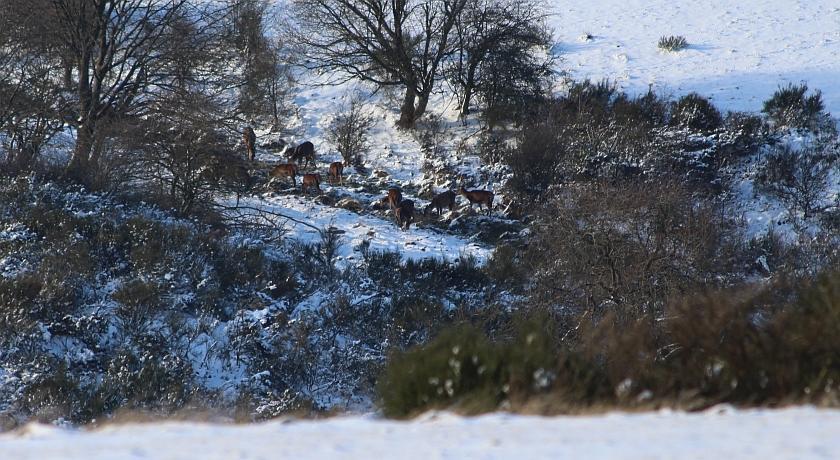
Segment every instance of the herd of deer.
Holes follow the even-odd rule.
[[[316,166],[314,145],[308,140],[294,147],[287,148],[287,153],[291,162],[275,165],[269,172],[270,178],[291,178],[293,187],[296,187],[296,177],[298,173],[298,166],[303,160],[303,166]],[[397,188],[388,188],[386,196],[380,200],[380,204],[387,204],[393,212],[397,223],[401,228],[408,229],[414,219],[415,211],[414,201],[409,199],[403,199],[401,191]],[[487,207],[488,215],[492,213],[494,192],[485,190],[466,190],[462,184],[457,192],[469,201],[471,210],[474,204]],[[424,208],[423,215],[427,215],[436,210],[439,216],[443,214],[443,209],[454,210],[457,194],[450,189],[433,197],[429,205]],[[321,174],[316,173],[303,173],[301,183],[301,191],[305,193],[313,187],[320,193]],[[246,127],[243,133],[243,139],[250,162],[254,160],[256,137],[252,128]],[[345,164],[341,162],[332,162],[329,166],[328,174],[331,184],[343,183],[343,169]]]

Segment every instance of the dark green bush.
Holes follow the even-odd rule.
[[[398,417],[410,415],[416,411],[432,407],[444,407],[460,401],[470,404],[483,405],[483,410],[492,410],[505,396],[501,374],[501,358],[498,351],[477,328],[463,325],[444,332],[427,345],[392,356],[386,369],[377,385],[383,411],[387,416]]]
[[[688,45],[686,38],[683,36],[661,36],[658,42],[658,48],[665,51],[674,52],[679,51],[686,48]]]
[[[556,350],[551,322],[542,317],[529,320],[520,320],[512,339],[496,343],[491,342],[482,330],[467,324],[461,324],[444,331],[429,343],[392,356],[377,385],[383,411],[387,416],[404,417],[423,409],[456,405],[467,412],[480,412],[492,410],[502,401],[513,395],[537,393],[549,388],[555,376]]]
[[[789,402],[840,404],[840,272],[827,272],[815,280],[781,281],[767,287],[743,286],[736,290],[689,296],[671,304],[662,318],[645,312],[634,316],[607,314],[597,318],[584,313],[573,326],[555,330],[554,322],[543,314],[524,319],[510,336],[503,327],[494,337],[472,326],[461,325],[445,330],[426,345],[392,355],[377,386],[384,414],[401,418],[429,408],[453,407],[470,412],[495,410],[505,400],[510,408],[525,407],[553,412],[592,407],[631,407],[651,404],[698,408],[720,403],[774,405]]]
[[[709,100],[696,93],[690,93],[678,99],[673,105],[671,112],[671,124],[703,132],[708,132],[713,131],[721,127],[723,121],[720,113]]]
[[[807,96],[808,86],[804,83],[797,85],[790,83],[786,86],[779,88],[772,97],[764,102],[762,111],[775,123],[776,127],[802,128],[815,127],[824,108],[821,91],[817,90]]]

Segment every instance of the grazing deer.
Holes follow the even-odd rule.
[[[314,168],[315,164],[315,155],[314,146],[310,141],[305,141],[297,146],[289,149],[288,151],[290,159],[294,162],[300,164],[301,160],[304,160],[303,167],[311,164]]]
[[[462,184],[459,189],[459,194],[465,197],[470,203],[470,210],[473,204],[479,203],[479,211],[482,205],[486,205],[488,209],[488,215],[492,214],[492,208],[494,197],[494,192],[483,190],[475,190],[467,191]]]
[[[321,190],[320,187],[320,183],[321,179],[320,174],[316,173],[307,173],[302,176],[302,182],[301,191],[305,194],[310,188],[314,187],[320,194]]]
[[[256,136],[254,130],[249,126],[244,129],[243,134],[243,141],[245,146],[247,150],[247,157],[249,161],[253,161],[255,157],[255,150]]]
[[[408,230],[412,221],[413,221],[415,210],[414,201],[407,199],[400,201],[398,205],[392,207],[398,224],[402,228]]]
[[[337,181],[343,184],[343,170],[344,166],[342,162],[332,162],[329,167],[329,176],[330,180],[333,184]]]
[[[447,208],[451,211],[454,209],[456,200],[456,193],[450,190],[446,191],[436,195],[431,201],[429,205],[424,208],[423,214],[427,216],[431,210],[437,210],[439,216],[442,215],[442,209]]]
[[[297,172],[297,168],[294,164],[288,163],[290,164],[278,164],[270,171],[269,176],[273,178],[274,177],[291,177],[293,183],[293,187],[296,187],[296,182],[295,180]]]

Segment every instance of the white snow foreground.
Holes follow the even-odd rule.
[[[840,411],[800,407],[780,410],[740,410],[717,408],[701,413],[663,411],[637,414],[611,413],[605,415],[540,417],[497,413],[473,418],[462,417],[446,413],[431,413],[409,422],[388,421],[368,416],[352,416],[313,421],[274,421],[260,424],[232,425],[168,422],[164,423],[108,426],[94,431],[75,431],[43,425],[30,425],[18,431],[0,436],[0,458],[5,459],[172,459],[199,458],[203,460],[225,459],[286,458],[302,459],[329,458],[365,459],[498,458],[674,459],[821,459],[840,458]]]

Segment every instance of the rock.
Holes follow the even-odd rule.
[[[324,194],[316,197],[314,200],[316,203],[327,206],[331,206],[335,205],[335,199],[328,195]]]
[[[380,170],[374,170],[373,173],[374,176],[380,178],[385,178],[389,177],[389,175],[386,171]]]
[[[345,209],[356,212],[360,212],[363,210],[363,206],[358,200],[349,197],[345,197],[336,202],[335,206],[340,208]]]
[[[260,148],[265,150],[272,151],[282,151],[286,147],[287,143],[284,139],[276,135],[273,135],[262,141],[259,145]]]

